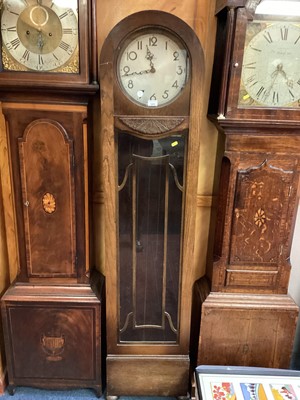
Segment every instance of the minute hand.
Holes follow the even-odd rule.
[[[136,75],[141,75],[150,73],[154,73],[155,71],[155,69],[154,68],[150,68],[152,69],[145,70],[138,72],[127,73],[121,76],[124,77]]]

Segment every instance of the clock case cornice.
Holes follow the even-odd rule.
[[[300,109],[291,108],[251,107],[238,107],[238,96],[240,84],[246,31],[248,22],[252,21],[257,7],[261,2],[261,0],[219,0],[216,4],[215,14],[218,19],[218,24],[215,51],[213,74],[208,112],[208,116],[218,127],[222,128],[226,131],[232,127],[238,128],[242,130],[250,126],[263,129],[275,129],[278,127],[285,127],[291,134],[294,129],[299,128],[299,117]],[[264,20],[293,19],[288,17],[264,15]]]
[[[26,94],[29,102],[33,92],[38,97],[45,98],[45,92],[52,98],[55,94],[70,95],[94,95],[99,89],[99,85],[97,79],[97,59],[96,36],[96,5],[94,0],[78,1],[79,27],[79,74],[64,73],[25,71],[4,71],[0,54],[0,94],[2,100],[8,100],[11,96],[14,100],[18,91]],[[0,35],[0,45],[2,39]]]

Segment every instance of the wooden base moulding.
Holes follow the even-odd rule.
[[[107,357],[107,398],[111,398],[117,396],[173,396],[187,396],[188,391],[189,371],[189,356],[164,356],[160,355],[154,356],[116,356]]]
[[[202,308],[201,324],[198,353],[196,364],[250,366],[277,368],[289,368],[299,308],[288,295],[262,295],[232,294],[212,292],[203,303]]]
[[[101,318],[101,297],[93,292],[89,285],[57,286],[43,285],[17,284],[10,287],[2,298],[1,304],[8,373],[8,390],[10,394],[14,393],[16,386],[29,386],[53,389],[80,388],[93,388],[99,397],[102,393],[103,384],[102,351],[101,335],[103,328]]]

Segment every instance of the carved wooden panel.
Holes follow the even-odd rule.
[[[126,117],[119,117],[119,119],[126,127],[131,129],[134,132],[145,134],[151,136],[158,136],[162,134],[173,130],[177,128],[185,121],[185,117],[169,118],[148,118]]]
[[[286,170],[271,162],[264,162],[263,164],[244,170],[237,171],[237,180],[235,192],[235,198],[233,210],[232,229],[232,238],[230,256],[230,264],[267,264],[272,265],[277,264],[282,244],[282,234],[286,220],[292,181],[293,177],[293,170]]]
[[[38,119],[29,124],[25,130],[23,138],[19,139],[19,145],[23,203],[26,244],[27,269],[30,276],[75,276],[75,216],[73,170],[73,144],[63,127],[57,122],[50,120]]]

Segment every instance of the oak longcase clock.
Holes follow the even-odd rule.
[[[199,142],[200,135],[196,107],[199,101],[199,92],[204,75],[202,48],[190,27],[176,17],[164,12],[147,11],[132,15],[120,22],[110,33],[102,49],[100,74],[104,193],[105,197],[105,229],[107,316],[107,395],[187,395],[189,376],[189,336],[193,258],[193,249]]]
[[[100,397],[103,387],[102,350],[101,331],[103,280],[98,272],[91,273],[90,248],[90,225],[91,210],[89,198],[91,153],[90,146],[92,133],[89,118],[89,106],[99,87],[96,82],[95,53],[91,43],[95,43],[95,26],[91,23],[95,13],[93,1],[64,0],[2,0],[1,5],[1,66],[0,71],[1,109],[6,121],[6,133],[9,151],[18,248],[18,276],[3,296],[1,301],[8,376],[9,392],[13,393],[17,386],[32,386],[44,388],[59,389],[74,387],[93,387]]]
[[[203,303],[199,345],[198,362],[205,363],[250,365],[265,367],[288,368],[293,344],[298,308],[287,292],[291,265],[289,260],[298,195],[299,175],[299,91],[300,33],[299,29],[300,13],[293,14],[294,7],[285,7],[285,1],[276,2],[277,6],[268,0],[260,1],[239,1],[217,2],[216,13],[219,19],[216,46],[216,53],[209,111],[210,118],[214,121],[219,130],[225,133],[225,149],[221,171],[213,266],[208,272],[213,291]],[[237,325],[248,327],[237,339],[232,330]],[[209,333],[217,320],[223,335]],[[210,355],[207,349],[212,346],[219,350]],[[267,320],[268,329],[262,328]],[[222,53],[222,45],[227,50]]]

